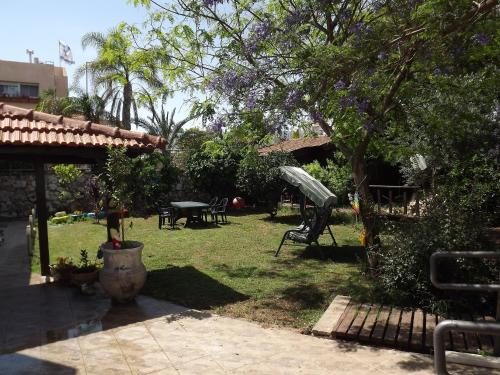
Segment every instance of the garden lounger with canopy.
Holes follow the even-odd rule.
[[[303,218],[303,222],[299,227],[286,231],[274,256],[278,256],[281,248],[285,241],[289,240],[300,243],[310,244],[314,243],[319,246],[318,239],[323,233],[326,228],[332,238],[333,243],[336,247],[336,242],[328,222],[334,205],[337,201],[337,197],[318,181],[311,176],[301,168],[289,166],[279,167],[281,178],[299,189],[305,197],[311,200],[315,205],[313,217],[307,217],[305,210],[305,198],[301,205],[301,214]]]

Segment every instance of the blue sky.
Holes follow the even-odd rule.
[[[147,9],[140,7],[136,8],[128,4],[126,0],[7,0],[2,2],[1,7],[3,36],[2,41],[3,47],[0,53],[0,59],[5,60],[28,62],[27,48],[35,51],[34,55],[42,61],[52,61],[59,67],[58,46],[59,39],[66,42],[71,48],[75,62],[73,66],[63,62],[61,66],[65,67],[68,75],[70,87],[73,82],[73,74],[75,67],[88,61],[95,57],[95,51],[91,48],[83,51],[80,43],[82,35],[90,31],[96,31],[105,32],[123,21],[140,26],[147,16]],[[169,103],[172,107],[176,106],[179,120],[188,109],[185,104],[182,109],[182,97],[173,97]]]

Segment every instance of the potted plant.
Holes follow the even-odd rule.
[[[98,280],[98,269],[97,265],[95,261],[89,261],[88,254],[87,250],[80,250],[80,262],[79,266],[73,266],[71,274],[71,282],[77,286],[81,286],[84,284],[91,284]]]
[[[100,248],[104,261],[104,266],[99,275],[99,280],[103,288],[115,301],[126,302],[134,299],[146,281],[146,269],[141,260],[143,247],[143,243],[136,241],[125,240],[125,222],[124,207],[131,202],[132,190],[131,186],[134,178],[132,171],[132,161],[126,154],[126,148],[110,148],[108,150],[108,157],[102,177],[105,183],[106,191],[110,204],[118,215],[119,221],[119,227],[111,231],[112,241],[102,244]]]
[[[50,271],[54,281],[60,283],[65,284],[69,284],[71,281],[71,276],[73,272],[76,267],[72,262],[71,258],[67,257],[58,257],[55,264],[50,265]]]

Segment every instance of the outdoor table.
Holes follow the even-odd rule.
[[[179,218],[183,217],[187,218],[185,226],[189,226],[191,224],[196,221],[199,222],[204,223],[203,218],[203,209],[206,209],[210,207],[207,203],[192,201],[180,201],[178,202],[171,202],[170,206],[171,205],[174,209],[174,217],[173,219],[174,225]]]

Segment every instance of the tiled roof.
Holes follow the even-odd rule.
[[[271,146],[259,149],[259,155],[266,155],[272,151],[279,151],[292,152],[304,148],[319,147],[327,144],[331,141],[329,136],[318,136],[316,137],[310,137],[304,138],[292,139],[275,144]]]
[[[0,146],[5,145],[61,146],[70,147],[104,148],[109,145],[116,146],[123,146],[134,149],[151,149],[164,147],[165,142],[163,138],[140,132],[136,132],[75,119],[17,107],[0,103]]]

